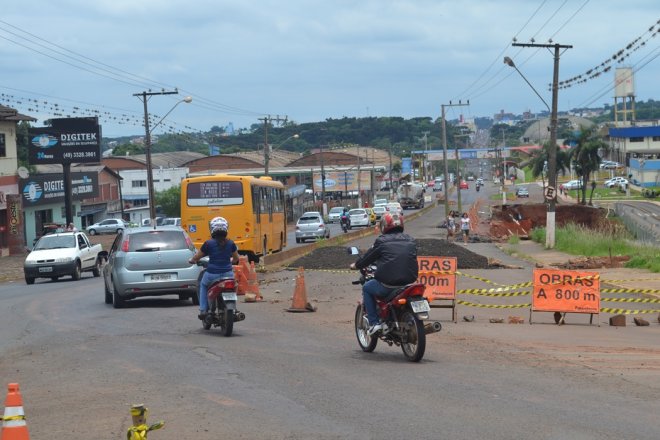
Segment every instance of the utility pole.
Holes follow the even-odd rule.
[[[262,118],[258,118],[258,120],[263,121],[264,125],[264,175],[267,176],[269,175],[269,168],[270,150],[268,142],[268,124],[273,121],[280,123],[280,122],[287,123],[287,117],[281,118],[280,119],[279,115],[274,118],[269,115]]]
[[[322,214],[325,219],[327,216],[327,206],[325,200],[325,182],[326,178],[325,174],[324,165],[323,144],[320,144],[320,151],[319,155],[320,159],[321,175],[321,190]]]
[[[511,46],[543,48],[554,49],[553,83],[552,84],[552,103],[550,133],[550,147],[548,153],[548,186],[545,190],[545,196],[548,201],[548,205],[546,221],[546,248],[555,248],[555,233],[556,229],[555,218],[556,201],[557,175],[557,128],[558,86],[560,50],[572,48],[572,45],[549,44],[521,43],[513,43]]]
[[[393,186],[392,165],[392,147],[390,144],[389,151],[389,188],[390,198],[392,197],[393,193]]]
[[[429,180],[428,177],[428,146],[428,137],[429,131],[426,131],[422,133],[424,137],[423,137],[425,144],[425,154],[423,164],[424,162],[424,178],[423,182],[427,182]]]
[[[151,155],[151,137],[149,125],[148,105],[147,105],[149,97],[156,95],[167,95],[178,94],[178,90],[172,91],[167,91],[163,90],[158,92],[145,91],[141,93],[132,94],[143,101],[144,111],[145,141],[145,158],[147,170],[147,179],[149,203],[150,219],[152,227],[156,227],[156,211],[154,191],[153,180],[153,173]]]
[[[360,154],[359,145],[357,147],[357,181],[358,193],[357,204],[357,208],[361,208],[362,206],[361,189],[361,177],[360,162],[361,162],[360,158]]]
[[[450,103],[441,105],[442,125],[443,158],[444,164],[444,197],[445,217],[449,212],[448,193],[449,189],[448,178],[447,144],[447,142],[445,112],[445,107],[464,106],[469,106],[469,100],[464,104],[459,100],[459,104],[452,104],[451,100]]]

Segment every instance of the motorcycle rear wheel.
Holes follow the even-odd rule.
[[[213,319],[211,317],[212,315],[215,311],[215,304],[211,303],[210,302],[209,307],[210,307],[206,317],[202,322],[202,323],[204,330],[210,330],[211,328]]]
[[[365,352],[373,352],[377,345],[379,339],[375,336],[369,336],[367,333],[369,326],[365,308],[361,304],[357,306],[355,317],[355,329],[358,342],[361,348]]]
[[[409,311],[405,311],[402,316],[402,334],[401,347],[405,357],[412,362],[419,362],[423,357],[425,352],[426,336],[422,321],[418,319],[416,315]]]
[[[224,323],[221,327],[222,331],[223,331],[223,335],[227,337],[232,335],[233,330],[234,318],[234,310],[225,309],[224,312]]]

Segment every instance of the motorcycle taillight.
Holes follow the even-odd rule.
[[[228,280],[224,281],[223,289],[229,290],[233,290],[236,288],[236,284],[235,280]]]
[[[423,296],[425,290],[425,286],[422,284],[415,284],[410,288],[409,292],[409,296]]]

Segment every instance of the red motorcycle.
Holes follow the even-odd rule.
[[[372,335],[368,335],[369,324],[365,307],[362,302],[358,304],[355,315],[355,329],[358,342],[362,350],[366,352],[374,351],[380,339],[390,346],[395,345],[401,347],[404,355],[409,361],[416,362],[420,361],[424,356],[426,344],[426,335],[440,331],[442,327],[440,322],[436,321],[423,322],[429,319],[430,307],[427,300],[423,297],[425,286],[419,283],[413,283],[395,289],[387,297],[377,299],[377,309],[379,317],[385,325],[383,329]],[[363,284],[374,277],[376,266],[372,265],[360,270],[361,275],[359,280],[351,282],[353,284]],[[353,255],[357,254],[357,248],[350,248],[349,252]]]
[[[237,310],[237,285],[235,280],[231,278],[222,278],[214,281],[208,287],[207,292],[209,308],[208,312],[202,321],[203,328],[208,331],[212,326],[221,328],[224,336],[231,336],[233,331],[233,326],[234,322],[245,320],[245,314]],[[208,263],[208,259],[202,259],[197,264],[205,267]],[[204,270],[199,275],[199,285],[203,276]]]

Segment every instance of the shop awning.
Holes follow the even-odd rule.
[[[98,214],[96,213],[102,212],[106,209],[104,208],[93,208],[91,209],[82,209],[80,213],[77,215],[80,217],[84,216]]]

